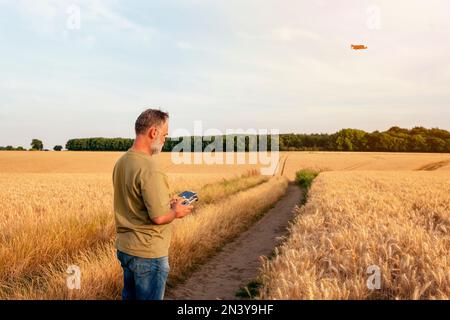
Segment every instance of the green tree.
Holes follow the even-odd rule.
[[[444,152],[445,150],[446,142],[443,140],[439,138],[435,137],[431,137],[427,138],[427,143],[430,149],[430,151],[435,152]]]
[[[43,144],[41,140],[37,139],[32,139],[31,146],[33,150],[41,150],[39,151],[43,150]]]
[[[427,150],[427,146],[426,139],[420,134],[415,134],[411,136],[409,136],[408,141],[408,149],[409,151],[420,152],[426,152]]]
[[[367,137],[367,133],[361,130],[355,129],[342,129],[333,135],[334,145],[336,150],[343,151],[364,151],[367,149],[368,141]]]
[[[64,148],[60,145],[55,145],[53,149],[55,151],[60,151]]]

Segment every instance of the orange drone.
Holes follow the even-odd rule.
[[[367,49],[367,46],[361,45],[351,45],[351,49],[356,50],[362,50]]]

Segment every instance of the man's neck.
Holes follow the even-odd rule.
[[[145,145],[143,145],[137,138],[130,149],[132,151],[142,152],[147,154],[147,155],[151,156],[153,155],[149,152],[149,148]]]

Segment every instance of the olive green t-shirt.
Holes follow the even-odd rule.
[[[114,197],[114,206],[116,229],[116,248],[125,253],[144,258],[156,258],[168,255],[172,230],[172,224],[157,225],[152,222],[152,218],[165,215],[170,211],[169,187],[166,175],[160,170],[152,157],[143,152],[134,151],[130,149],[116,162],[113,173]]]

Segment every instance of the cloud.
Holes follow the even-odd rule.
[[[146,26],[141,25],[129,19],[115,11],[110,7],[105,5],[104,1],[95,0],[97,1],[91,1],[88,7],[88,18],[94,22],[108,20],[108,25],[115,29],[122,30],[129,32],[134,35],[136,40],[141,41],[148,42],[157,31],[154,27]]]
[[[186,50],[191,49],[194,47],[191,44],[191,43],[184,41],[178,41],[177,43],[176,41],[176,46],[181,49],[185,49]]]
[[[319,1],[202,0],[138,2],[100,1],[78,1],[81,11],[82,30],[73,33],[66,28],[66,7],[74,1],[23,1],[17,2],[9,1],[3,15],[15,16],[7,22],[16,23],[3,33],[14,41],[14,30],[18,29],[20,39],[0,53],[3,61],[16,61],[15,65],[5,65],[0,83],[1,114],[11,114],[11,128],[20,120],[20,112],[26,115],[33,107],[42,109],[39,120],[26,120],[36,122],[35,127],[51,127],[49,120],[59,109],[59,115],[74,113],[77,120],[72,129],[78,133],[76,123],[88,121],[89,133],[94,131],[122,134],[117,128],[126,128],[144,106],[160,106],[174,114],[174,127],[187,125],[194,120],[201,119],[210,127],[224,128],[243,127],[277,127],[283,131],[329,132],[344,126],[381,129],[395,123],[399,125],[420,124],[449,128],[450,44],[447,40],[450,28],[450,20],[446,15],[450,9],[448,0],[377,1],[346,0],[341,2]],[[373,4],[379,5],[382,23],[380,31],[367,28],[367,8]],[[368,44],[369,50],[362,52],[351,51],[350,43]],[[115,127],[94,121],[106,113]],[[37,41],[34,32],[46,32],[51,41]],[[33,32],[21,32],[25,23]],[[21,12],[20,21],[14,21],[17,12]],[[62,36],[66,43],[55,41]],[[8,14],[13,7],[15,15]]]
[[[71,13],[68,9],[78,7],[81,19],[81,30],[89,34],[94,34],[99,32],[112,33],[119,31],[123,31],[131,35],[132,39],[146,43],[158,32],[154,27],[140,24],[124,16],[121,12],[121,8],[117,1],[109,2],[99,0],[79,1],[75,3],[71,0],[20,0],[18,1],[3,1],[2,4],[5,4],[18,11],[23,17],[25,22],[30,25],[30,29],[41,34],[54,35],[61,35],[65,36],[68,32],[67,23]],[[89,37],[85,37],[83,41],[92,46],[93,35]]]
[[[240,31],[236,32],[237,37],[247,40],[254,40],[277,41],[285,41],[287,42],[299,40],[316,40],[320,38],[318,34],[308,30],[304,29],[283,26],[272,29],[266,32],[262,32],[258,34],[254,34],[248,33],[244,31]]]
[[[301,38],[314,39],[312,40],[317,39],[321,36],[315,33],[310,31],[297,28],[281,27],[282,28],[273,29],[272,34],[276,39],[280,39],[286,41],[292,41]]]

